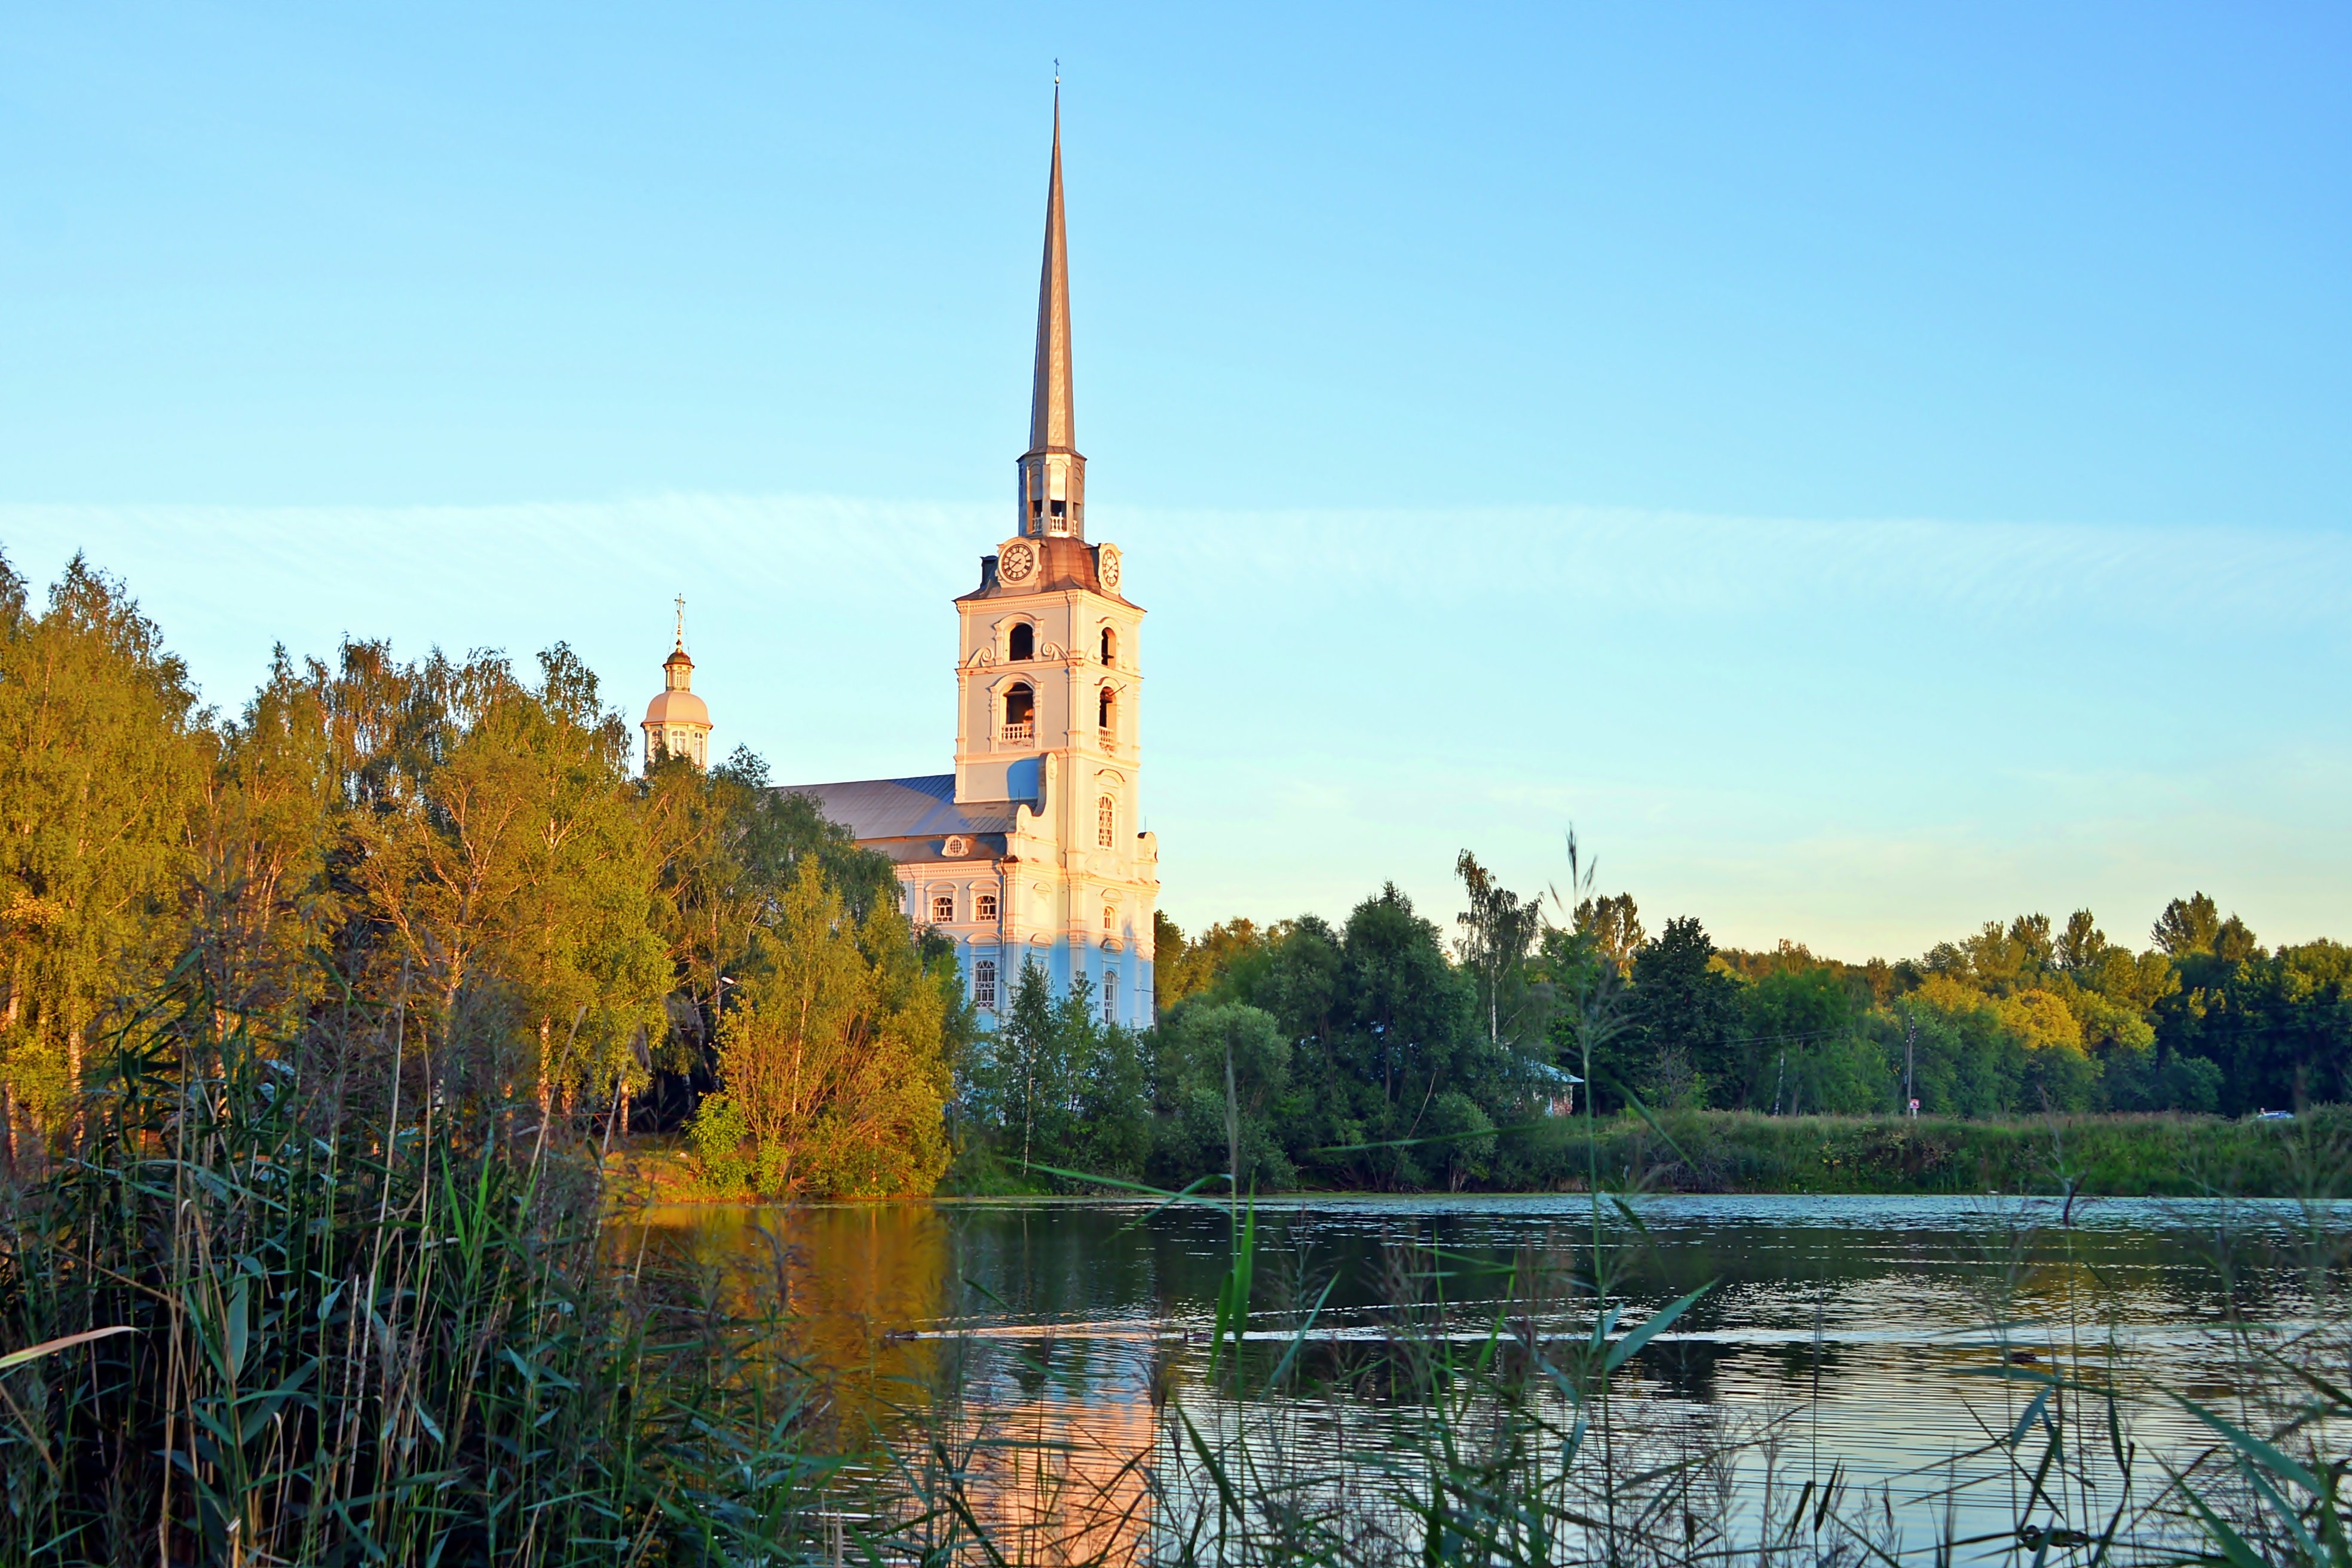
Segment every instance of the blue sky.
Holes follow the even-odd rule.
[[[952,595],[1009,526],[1013,460],[1023,443],[1052,59],[1064,66],[1079,418],[1096,535],[1121,542],[1147,623],[1146,796],[1176,918],[1333,912],[1391,877],[1446,918],[1453,853],[1467,844],[1525,888],[1557,879],[1570,821],[1652,920],[1696,912],[1723,942],[1897,954],[2018,910],[2089,908],[2136,941],[2166,897],[2202,886],[2272,940],[2352,934],[2352,525],[2351,20],[2323,7],[1041,8],[86,6],[7,11],[0,58],[0,550],[42,581],[78,546],[128,580],[222,706],[240,702],[277,642],[323,652],[343,631],[517,653],[569,637],[632,708],[651,692],[679,590],[721,731],[802,779],[943,769],[951,742]]]

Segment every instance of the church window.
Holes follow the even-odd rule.
[[[1110,687],[1106,686],[1100,689],[1098,696],[1098,726],[1106,742],[1114,735],[1116,716],[1115,693]]]
[[[1008,637],[1008,658],[1013,661],[1025,661],[1034,658],[1034,633],[1031,623],[1020,622],[1012,626]]]
[[[931,901],[932,922],[936,924],[951,923],[954,919],[954,897],[950,892],[933,895]]]
[[[974,918],[977,921],[992,922],[998,919],[998,896],[992,892],[981,892],[975,897]]]
[[[1105,970],[1102,978],[1102,999],[1103,1019],[1107,1025],[1115,1025],[1118,1021],[1118,973],[1115,970]]]
[[[1100,634],[1100,662],[1105,666],[1113,666],[1116,661],[1116,634],[1112,628],[1106,626]]]
[[[983,959],[974,964],[973,998],[976,1006],[993,1011],[997,1003],[997,966],[994,961]]]
[[[1031,687],[1026,682],[1017,682],[1006,690],[1003,699],[1003,715],[1001,739],[1008,742],[1027,743],[1034,735],[1034,699]]]
[[[1102,907],[1101,915],[1102,931],[1107,934],[1115,933],[1117,915],[1115,907],[1108,904]]]
[[[1105,795],[1098,799],[1097,820],[1097,838],[1099,847],[1107,848],[1115,847],[1116,834],[1116,805],[1112,796]]]

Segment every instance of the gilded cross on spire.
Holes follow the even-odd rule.
[[[676,645],[678,649],[683,650],[683,620],[685,599],[682,593],[676,597]]]

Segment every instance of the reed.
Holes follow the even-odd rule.
[[[702,1303],[623,1268],[604,1244],[593,1148],[532,1102],[483,1093],[465,1040],[421,1041],[404,1008],[351,1009],[282,1039],[218,1008],[193,962],[112,1047],[69,1150],[10,1203],[0,1230],[0,1331],[18,1351],[0,1376],[0,1560],[14,1563],[610,1564],[769,1553],[800,1532],[829,1463],[803,1450],[808,1384],[787,1361],[756,1356],[743,1324],[715,1324]]]
[[[2287,1121],[2167,1114],[2060,1115],[1998,1121],[1883,1116],[1771,1116],[1750,1111],[1661,1110],[1648,1117],[1630,1110],[1592,1123],[1560,1119],[1517,1130],[1503,1143],[1496,1173],[1504,1190],[1539,1191],[1586,1187],[1593,1163],[1607,1185],[1637,1178],[1654,1190],[1696,1193],[1960,1194],[2055,1192],[2051,1151],[2062,1145],[2087,1190],[2105,1196],[2298,1197],[2310,1192],[2309,1152],[2352,1142],[2352,1107],[2314,1108]]]

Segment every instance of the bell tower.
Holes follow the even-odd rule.
[[[894,861],[907,916],[955,945],[969,999],[984,1020],[999,1020],[1033,966],[1061,996],[1085,992],[1106,1024],[1139,1028],[1154,1021],[1154,913],[1160,887],[1156,837],[1141,829],[1141,606],[1126,597],[1119,549],[1087,537],[1085,460],[1075,440],[1071,314],[1057,79],[1027,444],[1017,459],[1016,509],[1009,538],[980,560],[979,584],[959,599],[954,773],[777,787],[812,798],[825,816]],[[657,702],[665,748],[672,706],[694,702],[684,667]],[[655,745],[655,711],[648,710],[648,751]]]
[[[1076,447],[1067,254],[1057,89],[1034,350],[1028,448],[1019,457],[1015,532],[981,563],[980,585],[961,598],[955,798],[959,804],[1005,803],[1016,824],[1008,842],[1003,909],[1025,926],[1023,952],[1035,959],[1034,942],[1049,942],[1055,982],[1084,971],[1115,992],[1116,1018],[1149,1022],[1152,918],[1158,890],[1156,842],[1140,823],[1140,606],[1124,596],[1120,550],[1086,538],[1086,459]]]

